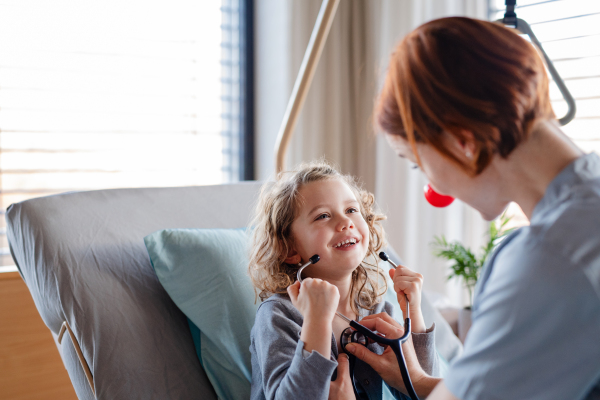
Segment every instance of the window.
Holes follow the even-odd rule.
[[[562,129],[586,152],[600,152],[600,2],[595,0],[518,0],[515,10],[517,17],[527,21],[575,99],[577,110],[575,118]],[[553,107],[558,118],[565,115],[567,106],[554,82],[550,82],[550,94]],[[490,20],[502,19],[505,11],[505,0],[490,0]],[[519,225],[528,223],[518,206],[512,204],[509,213],[514,214]]]
[[[23,0],[3,0],[0,4],[0,199],[2,212],[12,203],[35,197],[68,191],[128,187],[143,187],[215,184],[252,178],[251,153],[244,144],[252,143],[251,120],[251,71],[252,37],[245,37],[252,18],[251,0],[198,1],[194,0],[155,1],[127,0],[108,0],[101,2]],[[9,253],[3,217],[0,234],[0,267],[13,264]]]
[[[254,118],[253,100],[254,92],[253,77],[254,73],[253,64],[253,37],[253,0],[222,0],[222,56],[221,60],[222,70],[222,133],[224,140],[225,165],[226,181],[247,180],[254,180]]]

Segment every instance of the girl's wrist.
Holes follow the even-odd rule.
[[[331,318],[324,318],[320,316],[318,317],[313,317],[307,316],[304,320],[302,325],[303,327],[308,326],[313,331],[317,331],[315,330],[322,331],[331,330],[332,327]]]
[[[411,322],[411,331],[414,333],[425,333],[427,329],[427,328],[425,324],[424,319],[420,310],[414,310],[414,313],[412,309],[411,310],[410,314]]]
[[[334,315],[334,313],[323,312],[322,310],[317,310],[313,312],[308,311],[304,317],[304,324],[308,321],[317,324],[323,324],[328,326],[330,325]]]
[[[422,312],[419,306],[414,306],[413,303],[410,303],[410,309],[409,318],[410,316],[411,320],[415,320],[421,318],[422,318]],[[403,309],[403,313],[405,313],[405,312]]]
[[[300,338],[304,343],[304,349],[310,352],[315,350],[325,357],[329,356],[331,349],[331,339],[332,331],[331,322],[329,322],[325,319],[317,319],[305,318],[303,322]]]

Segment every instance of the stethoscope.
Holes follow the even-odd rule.
[[[345,321],[351,326],[343,331],[340,338],[340,343],[343,350],[349,357],[350,365],[350,374],[353,387],[356,397],[360,398],[357,388],[354,375],[354,371],[356,362],[356,357],[344,349],[348,343],[358,343],[364,346],[373,343],[377,343],[383,346],[390,346],[395,353],[401,373],[403,381],[409,396],[413,400],[419,400],[414,390],[407,368],[401,345],[409,339],[411,332],[410,309],[410,305],[405,294],[406,304],[406,317],[404,321],[404,332],[403,336],[397,339],[389,339],[381,336],[355,321],[336,311],[336,315]],[[301,275],[303,270],[310,265],[317,263],[321,258],[317,255],[313,255],[309,261],[301,266],[297,273],[297,280],[302,284],[302,279]],[[379,253],[381,260],[389,262],[395,270],[398,266],[387,255],[384,251]]]

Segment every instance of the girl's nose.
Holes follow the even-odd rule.
[[[351,219],[348,217],[344,215],[340,220],[337,225],[338,231],[341,231],[354,228],[354,225]]]

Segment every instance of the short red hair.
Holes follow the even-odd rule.
[[[384,85],[375,109],[375,119],[381,129],[389,134],[398,135],[408,140],[417,158],[416,142],[426,143],[474,174],[479,174],[489,163],[494,153],[506,158],[528,135],[536,120],[555,118],[549,98],[549,82],[543,61],[533,46],[508,28],[495,23],[461,17],[449,17],[435,20],[422,25],[405,37],[399,44],[392,55]],[[444,147],[441,132],[446,131],[461,138],[463,129],[472,132],[477,145],[474,165],[464,165]]]

